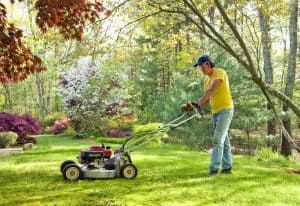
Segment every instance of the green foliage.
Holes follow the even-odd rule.
[[[16,133],[12,132],[0,132],[0,148],[6,148],[13,145],[14,144],[15,144],[18,137],[18,135]]]
[[[42,34],[38,29],[35,24],[31,24],[33,13],[15,12],[11,20],[16,26],[20,25],[36,35],[27,35],[23,41],[30,46],[31,50],[42,58],[49,71],[40,74],[45,113],[48,114],[43,121],[46,133],[55,121],[67,117],[62,113],[52,113],[63,109],[63,100],[57,95],[56,87],[60,78],[58,68],[72,67],[80,56],[91,56],[96,63],[102,62],[103,68],[102,73],[105,81],[100,91],[111,90],[108,83],[112,79],[121,84],[124,94],[113,93],[112,96],[124,98],[124,105],[130,109],[134,107],[137,121],[125,122],[120,115],[107,118],[103,118],[104,105],[83,115],[86,109],[79,111],[78,117],[81,121],[85,135],[102,135],[114,128],[131,130],[133,124],[146,124],[150,122],[161,122],[165,123],[180,115],[179,106],[187,101],[196,100],[203,94],[203,76],[192,66],[199,55],[206,53],[212,56],[217,66],[226,70],[230,80],[230,85],[235,107],[235,112],[231,127],[244,133],[238,143],[243,147],[258,147],[276,144],[276,138],[266,137],[265,127],[266,121],[272,117],[271,113],[266,111],[266,101],[258,87],[250,80],[243,77],[249,77],[249,73],[212,41],[203,35],[195,25],[181,14],[157,12],[158,6],[172,10],[187,11],[191,18],[198,22],[196,16],[180,1],[169,2],[160,0],[152,2],[150,7],[148,1],[140,1],[134,0],[124,4],[115,11],[113,17],[119,20],[108,24],[104,20],[102,24],[90,25],[81,42],[65,41],[59,34],[58,30],[54,29]],[[289,7],[284,0],[258,1],[224,1],[227,15],[231,18],[238,31],[243,31],[242,36],[257,68],[262,70],[263,64],[263,58],[261,54],[261,38],[258,27],[257,9],[261,8],[269,21],[272,30],[271,34],[272,45],[282,44],[287,41],[286,36],[288,28]],[[18,113],[30,113],[35,115],[39,114],[36,76],[31,76],[26,81],[15,84],[5,84],[0,92],[0,110]],[[194,121],[169,133],[169,137],[163,140],[182,144],[195,145],[200,148],[211,146],[212,126],[211,119],[198,122]],[[239,56],[240,48],[218,12],[210,12],[213,1],[203,2],[199,1],[195,3],[200,11],[214,27]],[[283,47],[278,48],[271,46],[272,65],[274,69],[274,88],[282,89],[285,83],[284,76],[287,66],[284,60],[287,55]],[[91,79],[91,85],[84,99],[89,100],[93,97],[105,98],[106,103],[111,101],[112,97],[106,98],[105,94],[100,94],[97,81]],[[117,40],[115,35],[120,28],[119,22],[133,22],[123,28]],[[295,83],[294,101],[299,103],[299,84]],[[30,12],[34,2],[30,1],[26,4],[21,4]],[[291,117],[290,112],[284,112],[279,115],[284,119]],[[107,1],[112,9],[117,1]],[[101,36],[101,31],[107,30],[109,35]],[[294,129],[295,116],[292,116],[292,125]],[[277,103],[276,107],[281,109],[281,105]]]
[[[63,136],[67,136],[74,137],[78,134],[77,133],[72,126],[69,125],[66,130],[62,133]]]
[[[160,130],[158,129],[163,127],[164,125],[161,123],[148,123],[150,124],[140,125],[134,125],[133,130],[133,142],[135,138],[136,139],[142,138],[140,140],[135,144],[138,145],[143,142],[148,140],[150,138],[152,139],[151,143],[161,143],[161,140],[165,138],[168,138],[168,136],[166,133],[158,131]],[[147,135],[152,132],[153,132],[154,132],[152,135],[146,136]],[[143,137],[146,137],[144,140]],[[158,132],[155,132],[153,131],[157,131]]]
[[[50,127],[54,125],[55,121],[60,120],[68,117],[67,116],[65,113],[60,112],[56,112],[51,114],[50,114],[46,116],[45,117],[42,121],[42,123],[45,128]]]
[[[209,147],[212,147],[213,143],[213,125],[212,120],[205,118],[204,118],[200,120],[194,120],[193,122],[187,123],[187,125],[176,129],[175,131],[169,133],[171,133],[170,137],[171,136],[175,135],[175,138],[171,139],[170,142],[183,144],[191,146],[196,147],[203,150]]]
[[[51,128],[53,127],[48,126],[44,128],[44,134],[48,134],[52,133]]]
[[[144,94],[141,95],[141,103],[140,110],[138,114],[138,117],[141,123],[143,124],[151,122],[157,122],[157,121],[166,123],[172,120],[181,115],[180,106],[185,103],[191,101],[196,101],[200,97],[203,92],[202,83],[202,77],[199,81],[199,74],[196,72],[189,72],[186,77],[179,73],[174,73],[173,75],[175,83],[172,87],[168,87],[161,95],[156,95],[152,94],[149,88],[149,94],[146,90]],[[189,122],[185,125],[171,132],[169,137],[164,140],[170,142],[176,142],[185,144],[190,145],[200,145],[199,141],[203,141],[202,137],[207,138],[209,137],[209,132],[207,128],[212,125],[207,121],[201,121],[196,123],[196,119],[191,122]],[[147,88],[146,84],[143,88]],[[210,113],[207,110],[206,113]]]
[[[283,156],[282,156],[276,152],[272,151],[272,149],[270,148],[262,148],[257,152],[256,156],[258,161],[273,162],[281,163],[283,167],[284,166],[288,166],[288,162],[287,159]]]
[[[259,134],[264,132],[256,132],[258,133],[254,136],[249,136],[248,138],[247,134],[241,134],[239,133],[235,130],[234,129],[231,133],[231,134],[235,134],[231,136],[231,144],[239,148],[245,148],[253,150],[264,148],[266,147],[271,148],[276,151],[279,144],[279,138],[275,136],[271,135],[267,135],[261,134],[263,135]]]
[[[105,143],[120,144],[122,144],[125,140],[127,138],[115,138],[103,137],[100,137],[96,138],[98,142],[103,143],[101,142]]]
[[[128,129],[132,129],[133,123],[135,122],[131,121],[127,121],[120,117],[110,117],[112,118],[108,118],[105,120],[105,124],[107,128],[117,128]]]

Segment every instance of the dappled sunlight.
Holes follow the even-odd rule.
[[[0,183],[1,191],[0,204],[9,205],[38,205],[45,204],[68,205],[95,205],[99,204],[126,205],[194,205],[216,204],[229,205],[236,204],[243,205],[265,203],[269,204],[288,201],[293,202],[299,202],[299,198],[295,195],[288,195],[300,193],[299,186],[295,183],[300,182],[299,175],[288,174],[280,165],[273,164],[273,168],[267,167],[253,157],[243,156],[234,156],[235,166],[233,175],[222,175],[208,178],[209,154],[193,150],[184,149],[166,145],[148,148],[142,148],[131,155],[139,171],[136,179],[130,180],[120,178],[96,180],[81,180],[77,182],[68,182],[63,179],[59,169],[61,162],[70,158],[75,160],[76,156],[81,145],[81,141],[73,141],[74,145],[63,144],[55,150],[45,150],[39,149],[27,152],[22,155],[13,155],[8,157],[0,157],[0,162],[4,165],[0,168],[1,176]],[[290,164],[297,168],[297,165],[291,162]]]

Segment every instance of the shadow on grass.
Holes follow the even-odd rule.
[[[146,163],[140,171],[141,174],[135,180],[116,179],[94,180],[81,180],[77,182],[70,182],[64,181],[62,176],[55,167],[51,167],[49,171],[45,168],[34,168],[30,171],[17,171],[6,169],[1,169],[1,177],[6,181],[0,181],[1,189],[3,198],[10,196],[5,203],[5,205],[25,204],[32,202],[42,202],[63,201],[60,203],[73,202],[72,196],[79,194],[82,199],[77,201],[83,203],[96,197],[100,205],[110,201],[114,204],[118,204],[116,201],[124,199],[131,199],[139,203],[139,198],[143,197],[147,194],[149,197],[156,197],[163,196],[159,200],[160,203],[168,203],[170,200],[166,191],[170,191],[173,197],[178,191],[185,194],[184,199],[188,199],[193,198],[195,194],[203,198],[202,203],[209,204],[209,201],[213,199],[215,203],[217,202],[228,201],[235,196],[241,195],[245,193],[253,193],[258,189],[281,185],[283,181],[287,184],[294,184],[295,180],[285,178],[282,174],[275,170],[270,170],[263,168],[242,168],[231,175],[222,175],[214,177],[209,177],[204,173],[206,164],[199,165],[199,169],[190,167],[189,165],[180,166],[168,165],[164,167],[159,166],[149,172]],[[176,195],[174,201],[180,201],[180,195]],[[149,201],[158,201],[154,198],[150,198]],[[217,190],[220,193],[214,195]]]
[[[207,176],[210,156],[206,153],[201,153],[195,150],[184,150],[173,146],[144,148],[132,154],[133,161],[139,169],[139,173],[136,179],[130,180],[120,178],[99,180],[81,180],[77,182],[67,182],[63,178],[59,168],[62,161],[69,159],[75,159],[79,154],[81,143],[74,142],[69,146],[69,138],[66,144],[62,142],[56,145],[64,147],[51,150],[47,148],[26,153],[21,156],[12,156],[8,159],[0,158],[0,162],[4,165],[0,169],[0,205],[205,205],[209,204],[232,205],[261,205],[289,201],[293,205],[300,202],[296,195],[292,201],[288,193],[297,191],[296,182],[300,182],[300,175],[287,174],[281,167],[282,163],[276,163],[273,167],[269,167],[267,163],[257,163],[254,157],[234,156],[235,162],[234,174],[211,177]],[[49,137],[49,143],[54,140]]]

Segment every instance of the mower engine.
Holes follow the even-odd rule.
[[[106,148],[102,143],[102,146],[91,146],[89,149],[83,150],[80,152],[80,156],[78,157],[78,161],[80,164],[87,165],[89,169],[96,168],[101,168],[105,166],[104,164],[104,160],[109,159],[111,158],[112,154],[112,150],[110,146],[106,146]]]

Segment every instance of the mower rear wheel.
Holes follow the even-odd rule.
[[[63,176],[65,180],[76,181],[82,178],[83,174],[83,173],[80,167],[76,164],[70,164],[66,166],[65,167],[63,171]]]
[[[64,161],[61,165],[60,168],[60,170],[62,174],[64,169],[67,165],[71,164],[75,164],[76,163],[72,160],[68,160]]]
[[[121,177],[123,177],[127,179],[133,179],[137,176],[138,172],[138,171],[137,167],[133,164],[126,164],[122,166],[120,170],[121,174]]]

